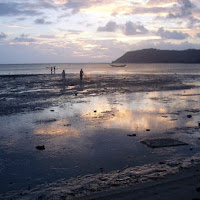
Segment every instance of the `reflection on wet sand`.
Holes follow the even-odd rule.
[[[152,115],[152,113],[148,112],[142,113],[144,112],[132,112],[125,108],[122,108],[124,109],[120,109],[117,113],[116,112],[114,117],[106,121],[105,126],[110,128],[114,128],[127,129],[131,131],[142,131],[150,128],[156,130],[158,129],[161,130],[168,128],[170,128],[174,127],[174,122],[169,122],[169,120],[161,117],[162,116],[156,115]]]
[[[114,96],[99,96],[91,98],[85,98],[71,105],[69,113],[69,108],[58,110],[60,117],[63,116],[74,118],[76,128],[73,126],[63,126],[68,123],[62,117],[60,120],[58,116],[56,123],[42,125],[35,128],[34,132],[37,134],[64,134],[68,137],[80,137],[83,127],[89,126],[91,129],[96,130],[100,127],[108,129],[117,128],[135,132],[142,132],[148,129],[150,129],[155,132],[164,132],[175,127],[190,126],[194,126],[194,122],[192,120],[188,120],[185,113],[180,111],[189,107],[191,98],[187,96],[180,97],[175,94],[193,94],[197,91],[176,92],[178,91],[165,92],[140,93],[136,93],[128,95],[127,94]],[[192,96],[192,99],[197,99],[198,101],[199,96]],[[193,108],[196,108],[197,105],[194,104]]]
[[[56,125],[55,123],[48,124],[44,124],[40,125],[34,129],[34,133],[36,134],[49,135],[65,135],[66,138],[70,137],[79,138],[80,136],[80,131],[76,129],[77,128],[71,126],[67,121],[61,120],[57,122],[56,121]]]
[[[9,182],[14,182],[19,184],[12,184],[13,189],[32,187],[45,182],[48,183],[61,179],[67,179],[88,174],[109,173],[114,170],[117,170],[117,176],[119,175],[118,171],[126,166],[137,167],[143,173],[142,166],[169,160],[176,160],[177,157],[191,157],[199,148],[199,137],[198,130],[193,128],[195,124],[198,125],[199,116],[198,112],[200,111],[196,102],[199,98],[195,89],[193,92],[181,91],[141,92],[128,94],[110,95],[90,97],[86,94],[80,98],[79,92],[77,96],[63,96],[59,102],[59,106],[55,106],[41,111],[36,111],[15,116],[10,116],[2,117],[0,121],[0,127],[3,127],[1,141],[0,150],[5,167],[0,170],[3,174],[1,188],[4,191],[8,191]],[[195,149],[191,152],[188,147],[172,147],[153,150],[146,147],[139,142],[153,137],[177,137],[181,141],[186,142]],[[34,148],[39,145],[45,145],[45,150],[41,152]],[[26,173],[22,176],[21,171],[26,169]],[[135,133],[135,137],[129,137],[127,136]],[[187,118],[188,113],[192,115],[192,118]],[[185,96],[185,94],[192,94],[192,96]],[[146,133],[146,129],[152,130]],[[70,90],[66,86],[66,91]],[[68,97],[70,101],[65,101]]]
[[[124,103],[120,102],[120,104],[113,105],[113,101],[109,101],[106,97],[98,97],[94,98],[94,101],[90,101],[89,106],[84,106],[84,111],[82,117],[86,119],[84,120],[94,122],[95,119],[99,123],[106,128],[118,128],[133,131],[141,131],[150,128],[162,130],[162,129],[171,128],[175,126],[175,122],[171,121],[167,118],[163,118],[161,114],[164,114],[168,112],[167,108],[161,107],[149,98],[145,98],[140,101],[140,97],[134,100],[130,100],[127,104],[127,99],[122,96],[123,102]]]

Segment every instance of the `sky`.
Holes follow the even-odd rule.
[[[0,0],[0,64],[30,63],[67,63],[110,62],[121,56],[128,51],[138,50],[147,48],[170,49],[182,50],[191,48],[200,49],[200,0],[27,0]]]

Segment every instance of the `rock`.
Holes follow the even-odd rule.
[[[72,125],[70,124],[65,124],[67,125],[63,125],[68,127]]]
[[[168,163],[168,166],[173,167],[175,167],[181,164],[179,163],[173,162],[175,163]]]
[[[107,181],[108,179],[104,177],[100,177],[99,180],[103,181]]]
[[[45,195],[41,195],[40,196],[39,195],[37,199],[39,200],[41,200],[45,199],[46,196]]]
[[[45,146],[43,145],[40,146],[39,144],[37,147],[36,145],[36,149],[40,150],[44,150],[45,148]]]
[[[150,131],[150,129],[146,129],[146,131]]]
[[[123,168],[122,169],[117,171],[119,173],[125,170],[129,167],[130,167],[130,164],[127,165]]]
[[[68,192],[67,194],[74,197],[76,195],[72,192]]]
[[[153,138],[149,139],[145,139],[140,142],[142,143],[148,146],[148,147],[155,148],[162,147],[177,146],[184,145],[188,145],[187,143],[177,140],[170,138]]]
[[[187,118],[192,118],[192,115],[187,115]]]
[[[200,192],[200,187],[197,187],[196,190],[198,192]]]
[[[54,110],[51,110],[49,111],[54,112]]]
[[[98,169],[100,170],[101,174],[104,170],[102,167]]]
[[[127,134],[127,136],[132,137],[136,136],[136,134]]]
[[[192,149],[194,148],[190,148],[190,151],[194,150]]]
[[[59,199],[63,200],[66,200],[67,198],[67,197],[63,195],[59,197],[61,198]]]
[[[158,163],[161,164],[161,165],[166,163],[162,161]]]
[[[95,113],[98,111],[94,110]]]
[[[119,184],[121,183],[114,182],[109,184],[114,187],[121,185]]]
[[[198,126],[200,129],[200,123],[199,121]]]
[[[34,123],[38,124],[47,123],[52,123],[57,121],[57,119],[48,119],[44,120],[39,120]]]

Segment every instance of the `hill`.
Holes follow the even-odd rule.
[[[114,61],[112,62],[115,63],[200,63],[200,50],[192,49],[184,50],[180,51],[174,50],[167,50],[149,49],[142,49],[144,50],[132,51],[126,53],[122,56]]]

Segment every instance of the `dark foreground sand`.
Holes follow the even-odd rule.
[[[136,187],[132,187],[126,188],[116,192],[117,191],[112,191],[102,194],[94,195],[87,198],[81,198],[84,199],[94,199],[98,200],[103,199],[107,200],[108,199],[123,199],[127,200],[134,199],[142,199],[158,200],[162,199],[167,200],[171,199],[175,200],[176,199],[181,200],[181,199],[185,200],[189,199],[194,200],[199,200],[200,198],[200,176],[199,169],[199,165],[181,172],[170,177],[165,177],[165,179],[163,180],[152,181],[151,183],[143,184]]]
[[[27,200],[36,199],[40,200],[69,199],[200,199],[200,153],[199,116],[200,110],[199,75],[182,75],[178,74],[160,75],[119,75],[115,76],[105,75],[88,75],[81,83],[75,73],[67,76],[66,82],[62,81],[59,75],[34,75],[0,76],[0,111],[2,132],[1,133],[0,171],[1,181],[0,199],[21,199]],[[146,138],[153,138],[157,137],[179,139],[188,145],[183,146],[165,147],[151,149],[140,142]],[[37,144],[45,144],[46,149],[42,151],[34,149]],[[101,97],[93,109],[92,99]],[[106,102],[104,98],[108,98],[109,105],[105,105]],[[113,161],[111,166],[106,164]],[[64,104],[71,105],[65,108]],[[23,119],[23,124],[19,121]]]

